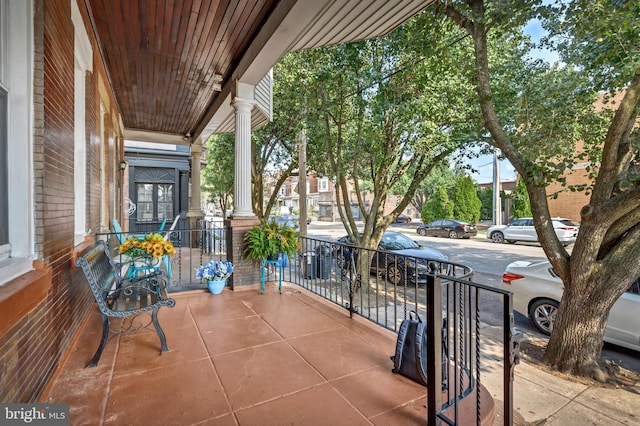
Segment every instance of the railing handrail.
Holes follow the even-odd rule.
[[[398,302],[403,304],[404,319],[414,307],[423,307],[427,320],[427,337],[428,349],[427,360],[446,359],[446,363],[428,362],[428,389],[439,389],[442,384],[446,385],[447,397],[442,404],[441,392],[428,392],[428,424],[458,424],[458,403],[475,391],[477,425],[481,422],[480,387],[480,366],[482,355],[480,351],[481,336],[479,298],[481,293],[487,292],[501,296],[504,311],[503,338],[503,381],[505,424],[511,425],[513,421],[512,412],[513,368],[518,358],[518,344],[513,327],[511,292],[473,281],[474,271],[468,266],[455,262],[430,259],[438,264],[437,273],[428,273],[426,285],[408,283],[398,291],[394,291],[392,300],[388,303],[393,306],[393,316],[397,311]],[[372,316],[363,305],[365,298],[354,297],[351,293],[361,291],[366,282],[378,292],[388,293],[388,280],[379,280],[378,264],[374,264],[377,273],[365,280],[360,270],[341,274],[340,280],[349,282],[349,299],[333,297],[332,291],[327,291],[327,285],[317,284],[313,281],[324,281],[304,278],[307,274],[292,275],[293,281],[307,289],[347,308],[351,315],[356,314],[372,321],[379,325],[397,332],[399,323],[396,316],[391,327],[386,316],[381,321],[377,314],[381,310],[374,308],[376,314]],[[374,252],[388,257],[397,256],[408,257],[391,252],[359,248],[354,245],[331,240],[302,237],[308,250],[313,250],[314,246],[329,244],[332,248],[332,262],[336,262],[336,251],[343,247],[357,251],[358,256],[372,256]],[[415,298],[425,297],[423,304],[416,300],[410,301],[406,298],[412,291]],[[440,365],[450,365],[453,373]],[[443,338],[448,344],[443,353]],[[452,274],[441,274],[443,269]],[[393,286],[393,290],[398,290],[399,286]],[[371,266],[370,259],[365,264]],[[411,310],[406,304],[411,302]],[[423,291],[424,296],[418,294]]]

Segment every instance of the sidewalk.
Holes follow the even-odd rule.
[[[520,363],[515,367],[513,401],[514,424],[518,426],[541,425],[575,426],[592,425],[640,425],[640,382],[631,387],[617,389],[579,383],[547,372],[541,367],[527,360],[521,355]],[[481,382],[489,391],[494,398],[496,406],[496,426],[504,425],[504,419],[502,411],[503,385],[502,371],[491,359],[502,360],[501,330],[485,325],[482,332],[488,336],[482,348],[483,359],[488,360],[481,372]],[[416,232],[413,222],[410,227],[402,226],[389,227],[389,230],[402,232],[409,235]],[[335,225],[340,223],[314,221],[316,229]],[[484,228],[476,238],[485,239]]]
[[[519,426],[538,425],[578,426],[591,425],[640,425],[640,383],[636,383],[634,387],[620,388],[609,388],[584,384],[549,373],[521,357],[520,363],[515,367],[513,401],[514,424]],[[502,398],[502,370],[492,368],[484,368],[481,373],[482,383],[494,397],[497,411],[496,425],[502,425],[504,420],[502,413],[502,402],[496,398]],[[501,352],[501,342],[495,338],[495,346],[483,347],[483,352],[490,356]],[[490,327],[485,327],[485,332],[494,335]]]

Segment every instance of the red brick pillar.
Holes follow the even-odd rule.
[[[260,265],[257,261],[246,259],[244,252],[244,236],[247,231],[260,223],[259,219],[255,216],[242,216],[238,217],[232,217],[224,222],[228,231],[226,236],[227,252],[227,260],[231,261],[234,265],[234,272],[229,281],[232,290],[237,290],[243,287],[255,285],[259,286],[261,278],[260,273]]]

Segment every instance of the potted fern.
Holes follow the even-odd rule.
[[[299,248],[298,242],[299,238],[299,233],[292,228],[286,225],[281,225],[274,221],[267,222],[262,220],[262,223],[254,227],[247,232],[244,237],[245,246],[245,254],[248,259],[261,260],[276,259],[280,256],[293,256]]]

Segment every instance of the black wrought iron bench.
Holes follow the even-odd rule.
[[[110,330],[115,335],[134,332],[139,329],[149,327],[152,322],[160,339],[162,353],[168,351],[165,335],[158,321],[158,309],[164,306],[171,307],[175,306],[175,301],[168,297],[166,290],[167,276],[163,273],[153,273],[145,276],[129,278],[120,277],[119,269],[110,257],[106,243],[102,241],[98,241],[95,246],[84,255],[76,260],[76,265],[82,268],[101,313],[103,321],[103,331],[101,343],[87,367],[96,366],[109,338]],[[136,316],[151,311],[151,322],[146,323],[136,322]],[[111,318],[123,318],[119,329],[111,330]]]

